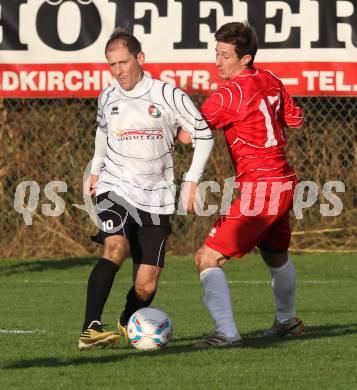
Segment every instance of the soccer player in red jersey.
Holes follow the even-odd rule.
[[[276,316],[273,325],[265,334],[271,335],[300,334],[304,329],[304,323],[296,317],[295,306],[295,287],[296,279],[295,270],[288,253],[291,235],[289,223],[289,212],[293,203],[293,194],[297,179],[285,156],[286,136],[284,127],[300,128],[303,124],[302,112],[286,91],[280,79],[268,71],[255,68],[253,63],[257,48],[257,40],[253,29],[246,23],[233,22],[223,25],[216,33],[216,64],[220,77],[226,80],[226,84],[218,88],[205,102],[202,107],[203,116],[210,127],[223,129],[236,175],[236,186],[242,195],[231,204],[226,214],[218,219],[194,258],[204,290],[204,299],[216,328],[215,332],[196,346],[203,348],[208,347],[237,346],[241,345],[241,338],[233,317],[229,289],[222,266],[231,257],[240,258],[255,248],[259,248],[263,259],[270,269],[276,305]]]

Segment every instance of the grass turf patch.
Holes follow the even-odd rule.
[[[160,307],[169,313],[174,323],[174,339],[161,351],[136,351],[122,344],[118,349],[78,352],[77,345],[83,319],[87,279],[95,259],[27,260],[0,260],[0,267],[0,361],[1,365],[0,389],[80,389],[96,388],[105,389],[122,388],[165,389],[169,388],[186,389],[229,388],[256,389],[285,389],[289,386],[304,388],[351,389],[355,387],[357,367],[357,255],[315,254],[293,257],[298,277],[297,303],[298,315],[305,320],[306,333],[298,338],[264,338],[262,331],[270,326],[274,318],[274,306],[270,283],[270,273],[257,256],[251,255],[241,260],[232,260],[225,268],[231,291],[235,315],[245,343],[244,348],[196,351],[191,347],[203,334],[212,331],[212,324],[202,300],[202,289],[191,258],[168,256],[153,306]],[[128,260],[117,276],[103,315],[103,322],[108,324],[114,330],[117,317],[123,306],[126,293],[131,285],[131,264]]]

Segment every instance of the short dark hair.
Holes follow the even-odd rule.
[[[215,34],[216,42],[222,42],[232,44],[235,46],[235,51],[238,57],[241,58],[245,55],[251,55],[252,59],[247,65],[249,67],[253,66],[254,59],[257,51],[257,38],[254,29],[246,22],[232,22],[226,24],[219,28]]]
[[[120,28],[116,28],[111,35],[105,46],[105,55],[109,49],[109,47],[115,43],[117,41],[121,41],[127,48],[130,53],[136,57],[142,50],[141,45],[141,44],[134,35],[131,34],[127,32]]]

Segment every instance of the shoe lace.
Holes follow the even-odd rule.
[[[105,331],[105,327],[109,325],[107,324],[103,324],[99,321],[92,321],[88,328],[91,329],[93,329],[99,332],[101,332]]]

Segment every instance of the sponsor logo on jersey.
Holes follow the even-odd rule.
[[[159,109],[154,105],[150,105],[148,109],[149,115],[154,118],[159,118],[161,117],[161,113]]]
[[[111,110],[111,115],[118,115],[119,113],[119,108],[117,106],[113,106]]]
[[[159,128],[144,128],[140,129],[117,129],[114,133],[121,141],[134,140],[155,140],[162,139],[163,137],[163,130]]]

